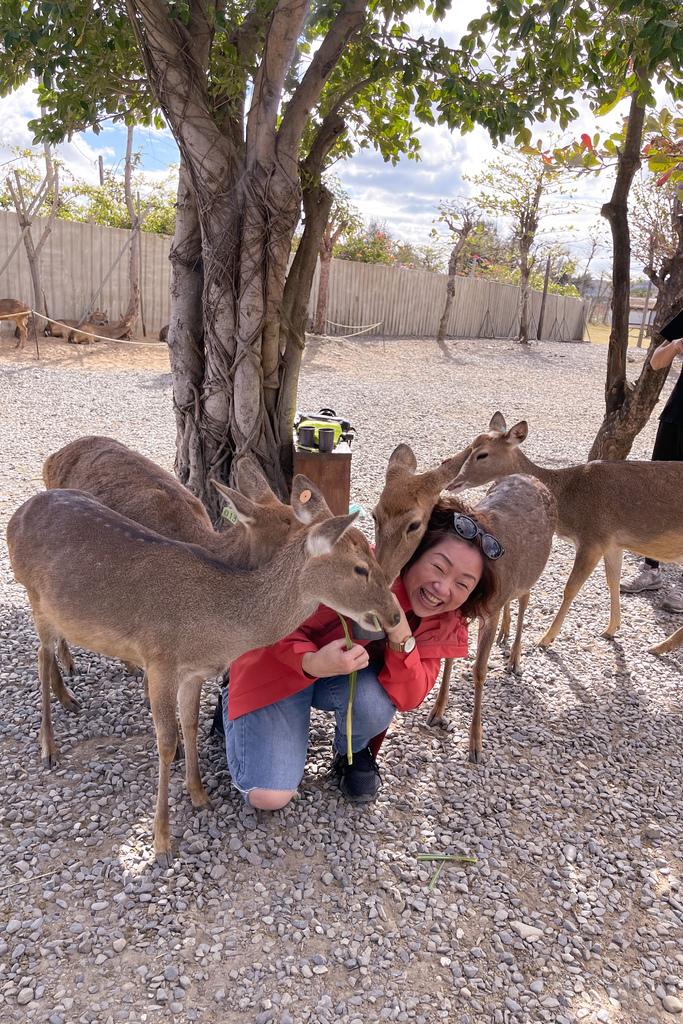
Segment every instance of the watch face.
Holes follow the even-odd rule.
[[[404,652],[408,653],[412,652],[416,645],[416,640],[414,636],[409,636],[404,643]]]

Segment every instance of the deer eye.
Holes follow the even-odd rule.
[[[407,532],[410,533],[420,528],[421,524],[419,521],[415,521],[411,523],[410,523],[407,529]]]
[[[369,578],[369,572],[365,567],[361,566],[356,566],[354,569],[355,573],[365,578]]]
[[[374,509],[371,513],[371,516],[374,522],[377,523],[377,517],[374,511]]]
[[[481,460],[484,459],[488,457],[488,452],[484,452],[477,455],[477,460]]]

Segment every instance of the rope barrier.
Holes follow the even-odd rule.
[[[141,346],[158,348],[164,342],[158,342],[154,343],[137,341],[128,339],[118,339],[106,336],[102,336],[83,330],[83,324],[79,327],[74,327],[70,329],[86,334],[94,339],[112,342],[119,344],[128,344]],[[5,320],[11,320],[18,316],[28,315],[29,312],[49,322],[62,327],[68,326],[62,322],[49,317],[32,309],[24,311],[20,311],[16,313],[0,315],[0,319]]]
[[[354,337],[372,330],[383,325],[383,321],[380,322],[366,326],[364,326],[360,329],[344,336],[346,338]],[[326,323],[333,326],[349,329],[357,325],[346,325],[337,323],[330,320],[326,319]]]

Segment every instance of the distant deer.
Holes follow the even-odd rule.
[[[374,614],[385,628],[392,628],[399,619],[394,598],[364,536],[352,527],[356,515],[332,517],[319,490],[301,474],[294,479],[291,507],[306,528],[292,537],[267,566],[251,571],[240,570],[198,545],[170,540],[110,510],[82,491],[57,489],[40,492],[23,504],[11,518],[7,530],[9,557],[15,577],[27,590],[40,642],[38,663],[42,695],[41,754],[44,765],[53,767],[57,756],[51,718],[50,686],[64,703],[70,695],[61,678],[53,647],[58,636],[98,653],[145,666],[160,762],[157,803],[154,824],[154,850],[158,862],[166,868],[172,864],[168,810],[168,782],[177,736],[175,712],[178,705],[186,750],[186,784],[195,807],[210,803],[200,779],[196,740],[202,681],[221,673],[240,653],[281,640],[322,603],[372,630]],[[236,493],[218,484],[229,502]]]
[[[80,438],[64,446],[45,460],[42,473],[46,489],[65,488],[86,491],[107,507],[168,538],[196,544],[241,568],[252,569],[269,561],[291,534],[303,528],[291,506],[281,503],[272,491],[266,478],[256,464],[247,458],[240,459],[237,470],[237,486],[240,493],[232,492],[231,506],[235,511],[237,523],[223,532],[215,531],[204,505],[170,473],[151,460],[112,438],[94,435]],[[67,643],[60,638],[57,651],[65,672],[73,673],[74,665]],[[250,499],[245,504],[240,500],[240,494]]]
[[[31,308],[17,300],[11,299],[0,299],[0,320],[5,320],[14,322],[19,333],[19,339],[16,346],[18,348],[22,348],[27,337],[28,329],[28,321],[31,314]]]
[[[80,325],[77,320],[63,319],[48,322],[45,333],[51,336],[66,339],[70,344],[93,343],[93,334],[102,326],[108,324],[108,314],[99,310],[93,310],[89,315],[89,320]]]
[[[503,615],[499,641],[507,637],[510,627],[510,602],[518,598],[519,607],[516,633],[508,661],[508,671],[519,671],[521,656],[521,640],[525,610],[528,604],[530,591],[543,571],[550,553],[557,515],[554,498],[542,484],[528,476],[511,476],[492,488],[473,510],[477,521],[500,541],[506,553],[495,562],[498,590],[491,613],[479,626],[477,653],[473,669],[475,696],[469,739],[469,760],[478,763],[482,756],[481,706],[490,653],[502,609]],[[429,473],[415,475],[416,459],[408,445],[400,445],[391,456],[384,489],[373,512],[376,526],[376,556],[390,579],[405,564],[417,548],[433,509],[454,468],[462,467],[470,453],[470,447]],[[442,723],[448,701],[453,659],[445,659],[443,676],[437,698],[428,718],[429,725]]]
[[[551,625],[538,642],[540,646],[549,646],[557,637],[571,603],[602,557],[610,593],[610,619],[603,636],[611,639],[619,628],[621,620],[619,589],[623,548],[656,560],[683,562],[683,520],[678,501],[683,491],[683,462],[621,461],[594,461],[557,470],[540,467],[529,460],[519,449],[528,432],[527,422],[521,421],[507,430],[503,415],[497,411],[491,420],[488,433],[481,434],[472,443],[472,451],[451,488],[455,492],[512,474],[527,473],[542,481],[556,498],[558,514],[556,534],[576,548],[575,561],[564,591],[563,601]]]

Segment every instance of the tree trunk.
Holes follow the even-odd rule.
[[[280,102],[309,8],[305,0],[277,0],[264,27],[267,39],[246,107],[246,97],[226,96],[214,110],[205,84],[214,29],[201,2],[189,2],[187,22],[169,17],[165,0],[128,0],[131,18],[152,87],[174,133],[181,157],[178,217],[173,248],[173,309],[169,337],[178,437],[177,474],[217,517],[220,503],[210,478],[231,482],[237,461],[247,454],[260,463],[276,493],[287,495],[291,475],[293,418],[310,282],[329,207],[308,211],[305,232],[285,286],[292,239],[300,215],[301,197],[299,157],[301,142],[312,109],[351,38],[363,25],[367,0],[349,0],[339,10],[283,110]],[[306,180],[317,182],[323,161],[344,125],[337,108],[330,110],[316,130]]]
[[[462,228],[459,236],[451,251],[448,267],[448,278],[446,288],[446,296],[444,306],[437,333],[436,339],[437,343],[442,344],[445,340],[448,322],[455,292],[455,282],[458,259],[467,237],[474,223],[466,230]]]
[[[325,245],[324,240],[320,247],[320,272],[318,294],[315,317],[312,328],[312,334],[321,335],[325,334],[325,330],[330,271],[332,254],[332,248]]]
[[[129,305],[123,317],[127,318],[133,314],[137,317],[140,305],[140,233],[137,229],[140,221],[140,211],[136,209],[132,194],[131,184],[132,162],[132,148],[134,127],[129,124],[127,134],[127,144],[124,168],[124,191],[126,207],[131,221],[132,240],[130,245],[129,264]]]
[[[589,459],[612,459],[625,458],[632,444],[633,438],[645,423],[635,428],[639,419],[632,410],[624,420],[623,409],[632,388],[626,377],[626,359],[628,347],[630,284],[630,235],[628,221],[628,196],[633,178],[640,165],[640,154],[645,110],[643,105],[639,105],[638,95],[635,91],[632,96],[623,151],[619,154],[616,179],[611,199],[601,208],[601,213],[609,222],[612,234],[613,249],[612,300],[612,324],[609,340],[605,391],[606,413],[590,451]],[[633,422],[624,434],[625,421]],[[649,357],[641,377],[645,376],[649,365]]]
[[[519,334],[518,339],[520,343],[529,345],[529,281],[531,269],[528,263],[528,253],[522,253],[520,269],[521,305]]]
[[[658,332],[683,306],[683,208],[679,199],[674,206],[674,227],[677,238],[676,252],[671,257],[663,260],[659,275],[650,265],[643,270],[658,289],[656,309],[651,339],[641,373],[634,385],[627,384],[625,400],[615,412],[605,418],[589,454],[589,458],[625,459],[630,452],[634,439],[647,423],[656,404],[668,375],[670,367],[655,371],[650,364],[653,353],[664,340]]]

